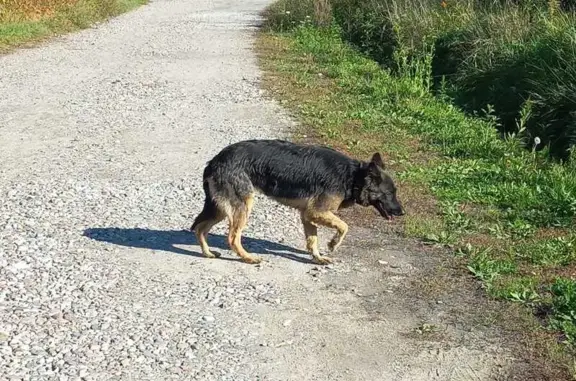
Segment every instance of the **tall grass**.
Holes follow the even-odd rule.
[[[547,148],[553,157],[567,161],[571,147],[576,143],[576,18],[572,10],[574,1],[523,0],[332,0],[333,18],[340,27],[344,38],[388,68],[397,70],[394,56],[399,52],[409,59],[419,59],[433,48],[432,74],[435,91],[451,98],[453,102],[471,114],[482,114],[489,109],[498,119],[500,133],[517,133],[521,109],[529,102],[531,109],[530,119],[526,120],[522,134],[527,147],[531,149],[534,138],[538,137],[541,142],[537,149]],[[292,1],[281,2],[292,15],[292,25],[297,25],[298,13],[312,14],[306,6],[313,7],[314,1]]]

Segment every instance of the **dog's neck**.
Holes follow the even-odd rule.
[[[352,188],[351,186],[352,191],[350,197],[347,201],[352,203],[363,204],[360,198],[361,198],[362,189],[363,189],[366,183],[366,178],[368,174],[368,163],[364,162],[359,162],[357,168],[354,172],[352,182],[353,180]]]

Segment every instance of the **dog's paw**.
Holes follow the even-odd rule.
[[[333,259],[329,257],[325,256],[315,256],[317,257],[313,257],[313,262],[317,264],[323,265],[327,265],[333,263]]]
[[[242,261],[249,264],[258,264],[262,262],[262,260],[260,257],[256,256],[247,256],[242,258]]]
[[[219,258],[221,255],[220,253],[214,252],[206,252],[208,253],[203,253],[203,254],[206,258],[213,259]]]

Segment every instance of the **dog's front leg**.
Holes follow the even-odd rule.
[[[333,262],[331,258],[325,256],[321,256],[319,250],[318,246],[317,227],[314,223],[310,222],[304,214],[301,215],[302,222],[306,238],[306,248],[311,255],[315,263],[324,265],[329,264]]]
[[[328,244],[328,249],[332,252],[336,251],[342,243],[348,231],[348,225],[333,214],[332,225],[337,231],[334,236]]]
[[[331,240],[328,245],[329,251],[334,252],[342,244],[343,240],[346,235],[348,231],[348,225],[333,213],[329,211],[324,212],[312,214],[310,221],[313,223],[335,229],[337,232]]]

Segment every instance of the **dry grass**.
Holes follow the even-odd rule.
[[[54,16],[58,9],[65,7],[73,7],[79,0],[0,0],[0,22],[7,22],[30,21],[36,21]]]
[[[148,0],[0,0],[0,52],[5,52],[24,44],[34,43],[56,34],[64,33],[87,27],[96,22],[112,17],[146,3]]]
[[[331,25],[332,17],[332,8],[329,0],[314,0],[314,19],[317,26],[326,28]]]

